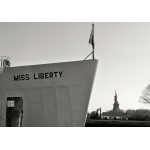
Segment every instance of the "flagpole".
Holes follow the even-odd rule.
[[[84,60],[90,56],[92,54],[93,54],[92,58],[93,56],[93,59],[95,59],[94,54],[94,50],[95,46],[94,41],[94,24],[92,24],[92,28],[89,40],[89,44],[92,46],[92,50],[93,50]]]
[[[92,24],[93,30],[93,42],[94,40],[94,24]],[[94,52],[95,42],[93,46],[92,45],[93,49],[93,60],[94,58]]]

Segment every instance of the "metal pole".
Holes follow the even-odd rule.
[[[92,51],[93,55],[93,60],[94,58],[94,46],[93,49],[93,53]]]
[[[100,120],[101,118],[101,107],[100,109]]]
[[[94,24],[92,24],[93,30],[93,59],[95,59],[94,56],[94,49],[95,45],[94,40]]]

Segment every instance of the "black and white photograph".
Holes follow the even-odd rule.
[[[13,1],[6,0],[0,2],[0,117],[1,145],[2,149],[59,149],[71,150],[74,149],[88,150],[101,149],[146,149],[150,123],[150,73],[149,69],[150,59],[150,36],[149,3],[145,1],[128,0],[124,1],[115,0],[99,1],[94,0],[90,1],[81,0],[71,1],[66,0],[62,1],[49,1],[45,0],[41,1],[30,0],[22,1],[17,0]]]
[[[150,83],[149,79],[150,73],[148,70],[150,62],[149,58],[150,52],[150,23],[142,22],[69,22],[65,23],[61,22],[53,22],[49,23],[43,22],[0,22],[1,59],[0,90],[0,126],[13,127],[72,127],[107,126],[111,127],[115,126],[119,127],[124,126],[150,126],[150,111],[149,107],[150,101]]]

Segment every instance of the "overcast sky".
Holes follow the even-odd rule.
[[[102,111],[110,110],[113,108],[115,89],[118,95],[118,100],[121,109],[127,109],[150,108],[145,106],[138,102],[139,97],[142,91],[150,82],[150,23],[106,23],[96,22],[94,31],[95,47],[95,58],[99,60],[99,63],[89,106],[89,112],[101,107]],[[20,66],[38,64],[62,62],[83,60],[92,50],[91,46],[89,46],[88,42],[93,22],[85,23],[14,23],[4,23],[0,22],[0,56],[6,56],[10,57],[11,66]],[[92,59],[91,55],[88,59]]]

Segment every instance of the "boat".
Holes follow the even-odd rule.
[[[6,67],[1,71],[0,78],[0,127],[10,127],[14,126],[23,127],[84,127],[89,103],[90,99],[98,62],[95,58],[90,60],[77,61],[67,62],[46,64],[32,65],[28,66]]]

